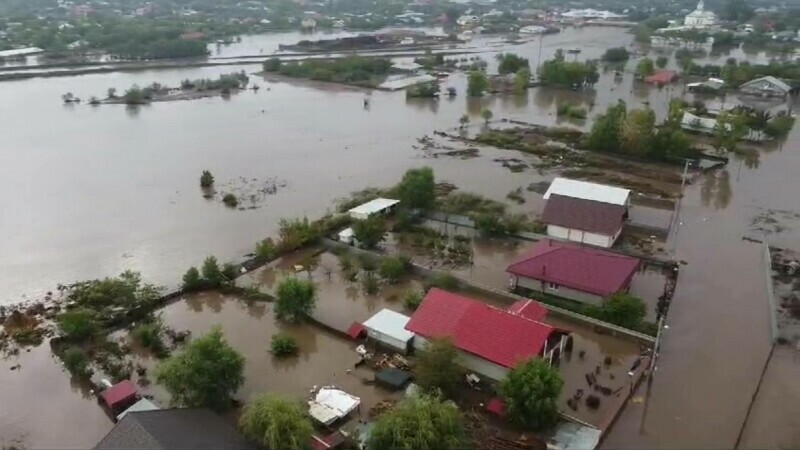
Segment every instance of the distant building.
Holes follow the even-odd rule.
[[[607,297],[618,292],[627,292],[633,277],[640,267],[640,260],[635,258],[606,251],[548,240],[541,240],[525,256],[507,268],[510,278],[509,283],[512,290],[524,291],[524,295],[533,292],[547,293],[586,303],[598,305]]]
[[[589,8],[590,9],[572,10],[562,13],[561,17],[572,19],[618,19],[626,16],[618,14],[605,10],[597,10]]]
[[[789,84],[773,76],[766,76],[746,82],[739,87],[739,91],[746,94],[756,95],[764,97],[785,97],[791,92],[792,88]]]
[[[463,27],[470,27],[477,26],[480,20],[477,16],[473,15],[463,15],[458,18],[456,22],[458,26]]]
[[[704,0],[700,0],[696,9],[685,17],[684,22],[684,27],[699,28],[709,28],[715,26],[717,23],[717,17],[713,12],[704,10]]]
[[[316,28],[317,24],[316,20],[312,18],[304,18],[301,22],[301,28],[306,29],[312,29]]]
[[[675,81],[680,77],[677,72],[669,70],[660,70],[645,78],[644,81],[648,83],[653,85],[662,86],[673,83]]]
[[[627,218],[630,190],[621,188],[557,177],[551,184],[544,196],[546,203],[540,220],[547,225],[547,235],[557,238],[607,248],[612,246],[621,233],[624,220]]]

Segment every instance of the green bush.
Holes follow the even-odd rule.
[[[256,258],[261,262],[267,262],[272,260],[277,254],[277,249],[275,244],[272,238],[266,238],[256,244],[255,253]]]
[[[92,311],[85,309],[76,309],[62,313],[56,318],[59,328],[66,339],[70,341],[77,342],[83,341],[93,336],[98,331],[100,327]]]
[[[203,284],[203,281],[197,268],[195,267],[190,267],[184,275],[182,281],[183,279],[182,289],[189,291],[196,290],[202,288]]]
[[[214,178],[210,171],[206,170],[204,170],[200,178],[200,186],[204,188],[209,188],[213,186],[214,182]]]
[[[89,365],[90,361],[88,354],[82,349],[78,347],[72,346],[66,349],[62,355],[62,359],[66,368],[70,373],[72,375],[78,377],[82,377],[90,375]]]
[[[154,321],[142,323],[137,326],[132,330],[131,335],[136,342],[143,347],[146,348],[155,353],[161,353],[165,348],[161,336],[163,329],[162,323],[158,320],[154,320]]]
[[[364,291],[367,295],[373,295],[377,294],[380,288],[378,280],[372,271],[367,271],[362,273],[362,287]]]
[[[381,277],[391,284],[397,283],[408,271],[409,267],[403,260],[398,257],[388,257],[383,259],[378,270]]]
[[[280,358],[297,354],[299,347],[295,338],[289,335],[283,333],[279,333],[272,336],[270,346],[270,352],[275,356]]]
[[[404,294],[403,301],[405,306],[408,310],[415,311],[420,305],[423,299],[423,294],[415,289],[410,289]]]
[[[445,290],[454,290],[458,288],[459,282],[457,278],[452,275],[448,273],[442,273],[434,276],[429,282],[430,286],[438,288]]]
[[[231,193],[226,193],[223,197],[223,202],[226,206],[234,208],[238,206],[239,202],[237,196]]]

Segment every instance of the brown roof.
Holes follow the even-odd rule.
[[[614,235],[622,227],[625,211],[623,206],[596,201],[576,198],[556,194],[552,194],[546,203],[541,219],[543,223],[607,235]]]

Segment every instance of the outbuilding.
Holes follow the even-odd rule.
[[[134,383],[129,380],[125,380],[104,390],[100,395],[103,401],[115,417],[136,403],[138,399],[137,389]]]
[[[383,198],[377,198],[368,202],[353,208],[348,211],[349,215],[353,218],[359,220],[365,220],[374,215],[385,215],[393,212],[400,200],[398,200]]]
[[[785,97],[792,91],[792,87],[784,81],[772,76],[765,76],[763,77],[754,79],[743,84],[739,87],[739,91],[746,94],[756,95],[764,97]]]
[[[409,331],[405,328],[410,319],[409,317],[397,312],[387,309],[383,309],[362,324],[367,333],[368,338],[382,345],[405,354],[411,351],[414,337],[414,333]]]

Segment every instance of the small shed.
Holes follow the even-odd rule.
[[[645,82],[659,86],[663,86],[671,83],[678,79],[679,76],[677,72],[669,70],[661,70],[645,78]]]
[[[398,200],[383,198],[377,198],[368,202],[351,209],[348,212],[351,217],[358,220],[364,220],[374,215],[383,215],[391,213],[399,202]]]
[[[347,330],[347,334],[351,339],[355,340],[359,340],[367,335],[367,331],[362,324],[357,322],[353,322]]]
[[[102,399],[105,404],[112,412],[115,415],[122,412],[129,407],[136,403],[137,399],[137,389],[133,382],[129,380],[125,380],[112,386],[104,391],[100,394]]]
[[[409,317],[394,311],[387,309],[383,309],[363,323],[365,329],[369,338],[400,352],[407,353],[411,350],[414,336],[414,333],[405,329],[406,325],[410,319]]]
[[[340,431],[336,431],[324,437],[320,437],[316,435],[312,435],[310,446],[315,450],[334,450],[340,448],[347,441],[347,436]]]
[[[390,390],[398,390],[402,389],[411,381],[412,377],[411,373],[407,371],[395,368],[387,368],[379,371],[375,376],[376,383]]]
[[[352,227],[348,227],[338,233],[338,241],[351,245],[354,243],[354,231]]]
[[[326,426],[331,424],[347,416],[360,406],[360,398],[352,395],[342,390],[331,387],[322,387],[316,395],[314,400],[309,402],[309,414],[316,420]]]

